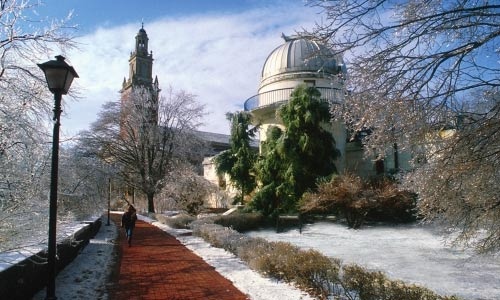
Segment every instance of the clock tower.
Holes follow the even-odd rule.
[[[157,122],[158,118],[158,99],[160,90],[159,87],[158,79],[155,75],[154,81],[152,76],[153,58],[152,51],[148,52],[148,45],[149,39],[143,25],[135,37],[135,49],[131,52],[129,60],[129,75],[128,79],[124,78],[122,85],[122,89],[120,90],[122,107],[128,104],[127,102],[132,101],[132,96],[136,90],[140,90],[145,91],[149,94],[147,98],[150,103],[147,103],[147,107],[151,110],[149,113],[151,122]],[[122,115],[122,121],[125,116]]]

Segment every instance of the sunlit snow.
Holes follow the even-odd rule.
[[[340,258],[345,263],[356,263],[372,270],[380,270],[393,279],[399,279],[427,287],[440,294],[450,295],[454,294],[466,299],[500,299],[500,254],[492,255],[479,255],[470,250],[454,248],[444,243],[443,236],[438,232],[429,227],[417,225],[383,226],[367,226],[359,230],[353,230],[339,224],[328,222],[321,222],[307,225],[303,229],[302,234],[296,229],[277,234],[274,230],[265,230],[248,233],[254,237],[262,237],[268,240],[290,242],[302,248],[313,248],[330,257]]]
[[[74,261],[58,274],[56,280],[56,296],[60,299],[107,299],[106,285],[114,262],[113,249],[117,235],[117,230],[116,226],[106,226],[104,219],[99,231],[94,238],[90,240],[88,245],[84,248]],[[33,297],[33,300],[41,300],[45,298],[47,290],[43,289]]]

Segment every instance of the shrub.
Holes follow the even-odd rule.
[[[250,240],[240,246],[237,253],[239,257],[249,265],[252,269],[271,277],[293,283],[314,295],[319,296],[325,296],[330,294],[329,282],[338,282],[340,266],[340,261],[331,259],[314,250],[303,250],[289,243],[283,242],[268,242],[263,239],[259,238]]]
[[[380,272],[370,272],[365,270],[357,265],[348,265],[343,267],[343,280],[344,286],[347,290],[356,292],[360,299],[367,300],[379,300],[381,295],[384,295],[386,283],[388,282],[387,278]]]
[[[389,180],[386,179],[372,185],[375,193],[377,201],[375,206],[371,208],[367,215],[368,219],[375,221],[402,222],[411,222],[416,220],[416,200],[417,198],[415,194],[404,190],[400,190],[396,184]]]
[[[428,289],[414,285],[410,285],[398,280],[390,280],[382,273],[377,271],[373,272],[368,271],[357,265],[353,264],[351,265],[343,266],[343,280],[344,287],[352,293],[355,293],[361,300],[377,300],[382,299],[395,300],[399,299],[412,300],[458,300],[459,298],[452,296],[441,296]]]
[[[211,223],[194,222],[190,225],[193,230],[193,234],[201,237],[209,243],[215,247],[222,248],[236,255],[238,249],[241,245],[246,243],[251,238],[244,235],[232,229],[215,224]]]
[[[230,227],[240,232],[259,229],[264,224],[266,219],[262,214],[258,213],[242,213],[236,212],[229,215],[223,215],[215,217],[214,222],[215,223],[226,227]]]
[[[300,211],[304,214],[318,214],[332,213],[339,214],[344,216],[349,227],[354,228],[359,228],[368,219],[375,221],[405,222],[414,220],[416,201],[416,197],[408,191],[401,191],[394,182],[387,180],[372,183],[368,182],[363,182],[360,177],[349,174],[346,175],[333,177],[330,181],[318,183],[317,193],[305,193],[302,198],[300,204]]]
[[[292,281],[294,275],[293,273],[297,266],[293,264],[292,260],[299,250],[298,247],[292,245],[292,244],[284,242],[270,242],[270,251],[267,253],[265,263],[261,265],[261,270],[275,278],[282,279],[288,282]]]
[[[175,216],[169,217],[164,215],[158,214],[156,214],[155,217],[158,221],[167,225],[172,228],[183,229],[187,229],[189,228],[189,224],[195,220],[197,219],[193,216],[192,216],[185,214],[180,214]]]
[[[240,245],[237,249],[237,253],[235,253],[239,258],[248,264],[250,268],[260,271],[264,274],[264,267],[261,267],[266,264],[267,257],[271,250],[271,244],[266,240],[262,238],[253,238],[246,241]]]
[[[348,174],[341,176],[334,176],[330,181],[318,183],[318,189],[316,193],[307,193],[301,198],[300,209],[303,214],[320,213],[340,213],[345,217],[349,227],[354,228],[359,228],[363,223],[368,212],[374,206],[373,196],[373,192],[366,189],[360,177]]]
[[[330,294],[329,289],[329,283],[338,283],[339,278],[340,260],[330,259],[319,252],[315,250],[307,250],[305,251],[299,251],[293,254],[291,261],[291,265],[287,266],[292,268],[290,271],[293,276],[291,280],[299,286],[307,288],[313,288],[318,295],[326,295]]]

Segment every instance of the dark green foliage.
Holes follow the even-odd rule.
[[[231,122],[231,130],[230,149],[223,152],[216,156],[214,161],[218,175],[228,174],[232,183],[239,189],[240,194],[236,201],[242,203],[244,196],[250,193],[255,187],[255,177],[253,173],[253,169],[257,156],[256,150],[252,149],[250,144],[252,139],[255,135],[255,128],[249,129],[251,122],[251,115],[246,112],[238,112],[233,114],[228,113],[227,117]]]
[[[276,213],[280,210],[284,210],[283,204],[286,203],[287,196],[292,189],[288,184],[284,177],[288,165],[278,150],[278,144],[284,132],[279,127],[269,127],[267,134],[267,139],[261,144],[263,156],[261,156],[256,165],[257,174],[261,187],[252,199],[251,206],[265,215],[270,215]]]
[[[291,96],[290,102],[282,107],[279,112],[281,118],[286,129],[286,133],[283,137],[282,144],[284,155],[291,163],[292,167],[289,175],[295,183],[296,189],[296,196],[300,197],[307,189],[314,188],[317,178],[331,175],[336,170],[334,162],[338,155],[338,151],[335,147],[335,142],[331,133],[324,129],[322,126],[329,123],[331,119],[328,103],[320,100],[321,93],[315,88],[302,85],[295,89]]]
[[[333,136],[322,127],[330,122],[330,116],[328,103],[320,100],[320,93],[316,88],[300,85],[292,92],[290,100],[286,105],[282,106],[278,113],[285,127],[284,131],[276,127],[271,127],[267,133],[267,140],[262,143],[262,156],[259,160],[256,167],[259,182],[262,186],[253,199],[252,206],[267,215],[273,215],[285,212],[295,211],[297,202],[305,191],[315,188],[315,184],[318,178],[329,176],[336,171],[334,161],[338,155]]]

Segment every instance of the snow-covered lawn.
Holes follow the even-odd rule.
[[[287,241],[305,249],[313,248],[328,256],[342,259],[344,263],[356,263],[372,270],[380,270],[393,279],[401,279],[409,283],[413,283],[427,287],[436,292],[445,295],[455,294],[465,299],[489,300],[500,299],[500,253],[493,255],[477,255],[473,251],[454,248],[444,243],[442,235],[428,227],[416,225],[387,226],[365,227],[360,230],[349,229],[342,225],[329,222],[321,222],[307,225],[303,229],[302,234],[296,229],[277,234],[274,230],[265,230],[248,233],[249,236],[260,237],[273,241]]]

